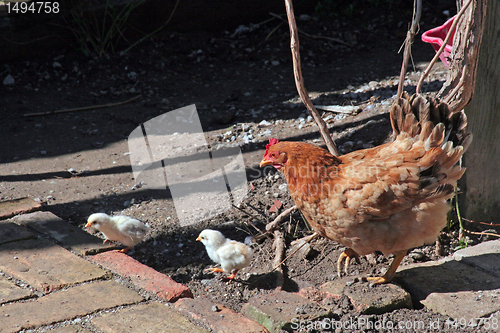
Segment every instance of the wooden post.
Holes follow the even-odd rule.
[[[476,62],[466,64],[476,68],[474,81],[473,96],[470,102],[465,108],[470,129],[474,137],[471,145],[464,156],[464,163],[467,168],[461,190],[465,194],[460,198],[467,218],[475,221],[492,222],[500,222],[500,80],[500,2],[496,0],[478,0],[476,9],[478,17],[484,14],[484,29],[478,55]],[[475,38],[473,31],[460,31],[462,35],[457,38]]]

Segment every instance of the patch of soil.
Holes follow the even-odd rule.
[[[251,25],[231,31],[178,33],[166,32],[154,36],[125,54],[117,54],[99,59],[90,59],[75,51],[57,49],[48,57],[1,64],[0,79],[10,75],[15,79],[14,85],[0,85],[0,118],[3,125],[0,137],[3,147],[0,151],[0,200],[27,196],[44,203],[46,208],[73,224],[83,227],[88,216],[96,212],[130,215],[148,223],[153,228],[147,239],[129,252],[134,258],[188,286],[195,295],[205,295],[237,311],[251,296],[271,292],[276,286],[277,277],[271,264],[274,256],[271,237],[254,245],[255,255],[250,267],[243,269],[232,284],[203,270],[213,266],[202,244],[195,241],[199,232],[208,227],[220,230],[229,238],[241,241],[263,229],[279,212],[269,212],[276,199],[284,205],[280,211],[292,205],[283,177],[272,168],[257,168],[269,136],[323,145],[316,128],[297,98],[290,55],[288,27],[274,18],[258,25]],[[352,115],[325,113],[325,118],[342,153],[381,144],[391,132],[388,113],[397,85],[402,55],[398,53],[411,17],[411,8],[390,7],[388,1],[386,7],[369,7],[358,16],[337,18],[312,15],[301,16],[298,21],[299,28],[310,35],[336,37],[354,46],[350,47],[325,39],[300,37],[303,72],[307,89],[315,99],[315,104],[327,105],[334,104],[359,106],[358,111]],[[196,104],[206,138],[212,147],[239,146],[243,152],[250,189],[242,204],[216,217],[191,226],[181,227],[168,189],[149,189],[133,178],[127,142],[128,135],[140,124],[163,113],[194,103]],[[284,290],[295,291],[304,286],[316,286],[336,278],[336,260],[343,247],[328,240],[316,240],[306,257],[296,254],[286,261]],[[434,54],[431,46],[422,44],[417,36],[413,49],[413,59],[405,83],[407,91],[413,91],[420,74]],[[351,265],[351,276],[380,274],[392,260],[379,254]],[[299,213],[294,213],[283,225],[287,246],[293,240],[312,233]],[[442,5],[425,4],[421,32],[443,23],[442,9],[454,10],[454,1]],[[396,311],[379,317],[394,320],[437,320],[446,318],[421,309]],[[140,94],[141,99],[118,106],[42,116],[24,116],[28,114],[124,101]],[[435,92],[443,85],[446,69],[440,63],[432,72],[424,91]],[[437,259],[432,246],[411,251],[402,263]],[[457,244],[456,233],[443,235],[443,254],[450,253]],[[338,303],[343,320],[357,315],[349,305]]]

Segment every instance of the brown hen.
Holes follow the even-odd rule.
[[[379,251],[385,255],[394,254],[395,258],[386,273],[380,277],[367,277],[373,284],[388,283],[394,276],[397,268],[409,249],[434,242],[446,224],[449,207],[447,200],[453,196],[457,181],[465,171],[458,163],[473,137],[466,133],[467,120],[463,112],[451,113],[447,105],[418,95],[409,96],[405,93],[392,107],[390,117],[395,136],[394,141],[372,148],[357,151],[338,157],[333,156],[327,151],[311,144],[296,142],[281,142],[271,138],[260,166],[271,165],[285,174],[291,196],[313,229],[323,236],[348,247],[338,258],[337,267],[339,273],[344,259],[346,273],[351,258]]]

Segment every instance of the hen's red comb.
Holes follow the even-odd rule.
[[[268,153],[269,148],[273,145],[279,142],[279,140],[275,138],[270,138],[269,140],[269,144],[266,145],[266,151],[264,156],[266,156]]]

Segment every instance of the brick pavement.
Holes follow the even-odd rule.
[[[336,310],[330,308],[328,299],[346,297],[360,313],[382,313],[403,307],[411,308],[411,298],[432,310],[456,319],[485,317],[500,313],[500,272],[498,264],[500,257],[500,240],[488,242],[456,252],[454,256],[438,261],[400,267],[396,279],[408,292],[394,284],[370,288],[361,283],[352,283],[352,279],[337,279],[322,286],[305,288],[296,293],[277,291],[250,299],[239,314],[204,297],[193,298],[191,291],[185,286],[121,253],[110,251],[113,247],[103,246],[101,240],[66,222],[49,212],[33,211],[29,201],[23,200],[0,205],[0,332],[12,332],[54,324],[55,333],[122,332],[264,332],[290,328],[292,320],[328,317]],[[145,293],[157,296],[156,300],[142,297]],[[132,286],[121,283],[122,277],[131,282]],[[5,220],[14,213],[26,213]]]

